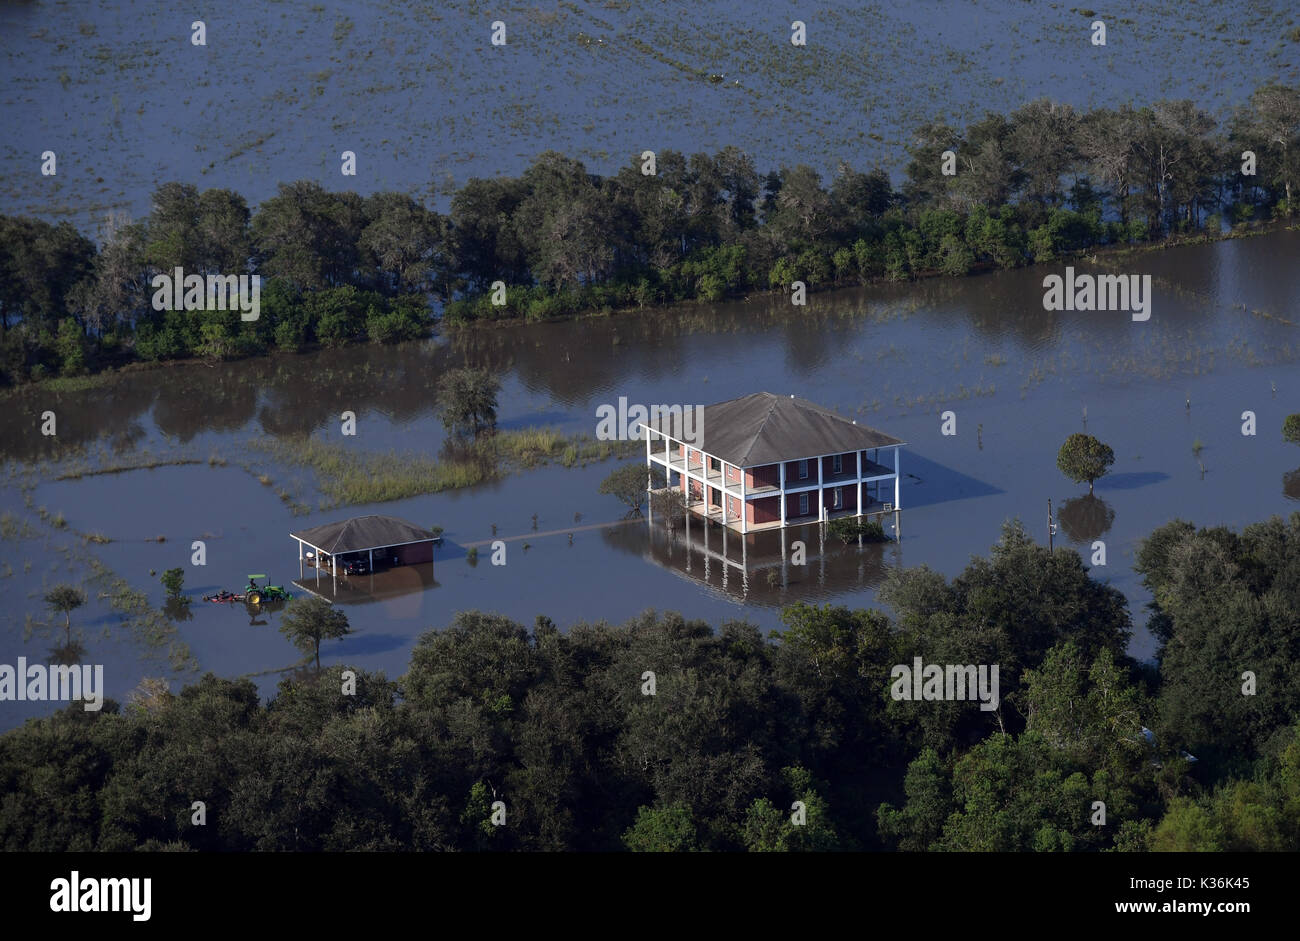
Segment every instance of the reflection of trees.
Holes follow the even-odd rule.
[[[1288,499],[1300,501],[1300,468],[1287,472],[1283,476],[1283,494]]]
[[[243,427],[255,414],[259,388],[244,376],[232,375],[229,369],[196,369],[173,370],[180,374],[166,384],[154,408],[153,418],[159,429],[185,443],[204,431],[232,431]]]
[[[188,600],[183,598],[168,598],[163,605],[163,614],[173,622],[188,621],[193,619],[192,607]]]
[[[87,649],[79,640],[74,639],[58,645],[51,649],[46,662],[55,665],[68,666],[80,663],[85,657]]]
[[[1114,521],[1115,513],[1112,507],[1103,500],[1093,495],[1086,495],[1070,499],[1061,504],[1058,513],[1058,519],[1066,535],[1073,541],[1079,543],[1089,543],[1099,538],[1110,529]]]
[[[108,444],[115,455],[127,454],[137,449],[139,445],[146,437],[147,433],[143,425],[138,421],[133,420],[128,425],[113,433]]]
[[[0,457],[25,461],[58,460],[73,456],[88,445],[112,437],[117,430],[127,428],[138,417],[147,413],[157,397],[157,376],[151,370],[130,374],[111,381],[110,387],[76,392],[52,393],[40,386],[15,394],[0,411]],[[48,436],[40,434],[41,415],[46,409],[55,412],[57,419],[57,434]]]

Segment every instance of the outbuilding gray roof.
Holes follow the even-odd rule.
[[[291,533],[290,535],[324,552],[336,554],[431,540],[435,538],[432,532],[395,517],[379,515],[367,515]]]
[[[901,440],[867,426],[858,424],[805,399],[760,392],[703,407],[693,446],[730,464],[746,467],[904,444]],[[680,439],[683,429],[669,416],[661,414],[647,422],[652,429]]]

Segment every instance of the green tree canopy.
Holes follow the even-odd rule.
[[[64,583],[55,586],[44,595],[44,603],[54,612],[65,614],[66,643],[70,643],[70,613],[86,603],[86,597],[83,591],[71,585]]]
[[[342,610],[324,599],[315,597],[291,599],[281,619],[280,631],[299,649],[308,654],[314,653],[317,669],[320,669],[320,644],[322,640],[339,638],[351,633],[347,616]]]
[[[500,380],[485,369],[464,367],[448,370],[439,379],[437,387],[437,407],[443,423],[450,433],[475,435],[496,428],[497,397],[500,391]]]
[[[622,465],[613,471],[599,484],[598,493],[605,495],[612,495],[628,506],[633,513],[640,513],[642,505],[646,502],[648,473],[645,464],[634,464]]]
[[[679,802],[660,808],[640,807],[635,822],[622,837],[628,849],[634,852],[685,852],[699,849],[696,832],[696,826],[690,808]]]
[[[1069,436],[1058,453],[1057,462],[1058,467],[1066,477],[1075,482],[1087,482],[1089,486],[1089,495],[1093,493],[1094,482],[1105,474],[1115,459],[1112,449],[1091,435],[1076,433]]]
[[[159,578],[171,599],[179,598],[183,589],[184,577],[184,570],[180,567],[176,567],[165,570]]]

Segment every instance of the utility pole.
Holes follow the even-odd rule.
[[[1053,518],[1052,502],[1049,497],[1048,502],[1048,524],[1049,546],[1049,552],[1054,552],[1054,535],[1056,531],[1056,525]]]

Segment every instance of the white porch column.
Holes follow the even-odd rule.
[[[783,530],[786,525],[786,514],[785,473],[785,463],[783,460],[779,465],[779,483],[780,523]],[[783,546],[784,548],[784,535],[783,538]]]
[[[857,474],[857,517],[863,516],[863,462],[864,452],[858,451],[855,455],[858,473]]]
[[[670,445],[671,439],[665,434],[664,442],[665,480],[666,487],[670,485],[671,478],[670,459]]]
[[[819,522],[824,521],[826,517],[826,513],[824,500],[823,477],[823,461],[821,457],[817,457],[818,481],[818,510]]]
[[[894,467],[895,471],[894,480],[894,505],[896,511],[900,508],[900,452],[901,448],[896,446],[894,449]]]
[[[369,570],[371,575],[373,575],[373,548],[369,550]]]
[[[652,479],[651,448],[650,430],[648,425],[643,423],[642,426],[645,432],[646,449],[647,469],[647,493],[651,488]]]
[[[690,488],[690,482],[689,478],[685,478],[685,482],[687,487],[687,501],[684,516],[684,525],[686,549],[686,569],[688,573],[691,569],[693,554],[693,546],[691,538],[690,526],[689,522],[691,513],[689,502]]]
[[[740,479],[740,484],[741,528],[742,534],[747,534],[747,527],[748,505],[745,494],[746,493],[745,472],[744,468],[737,468]]]

